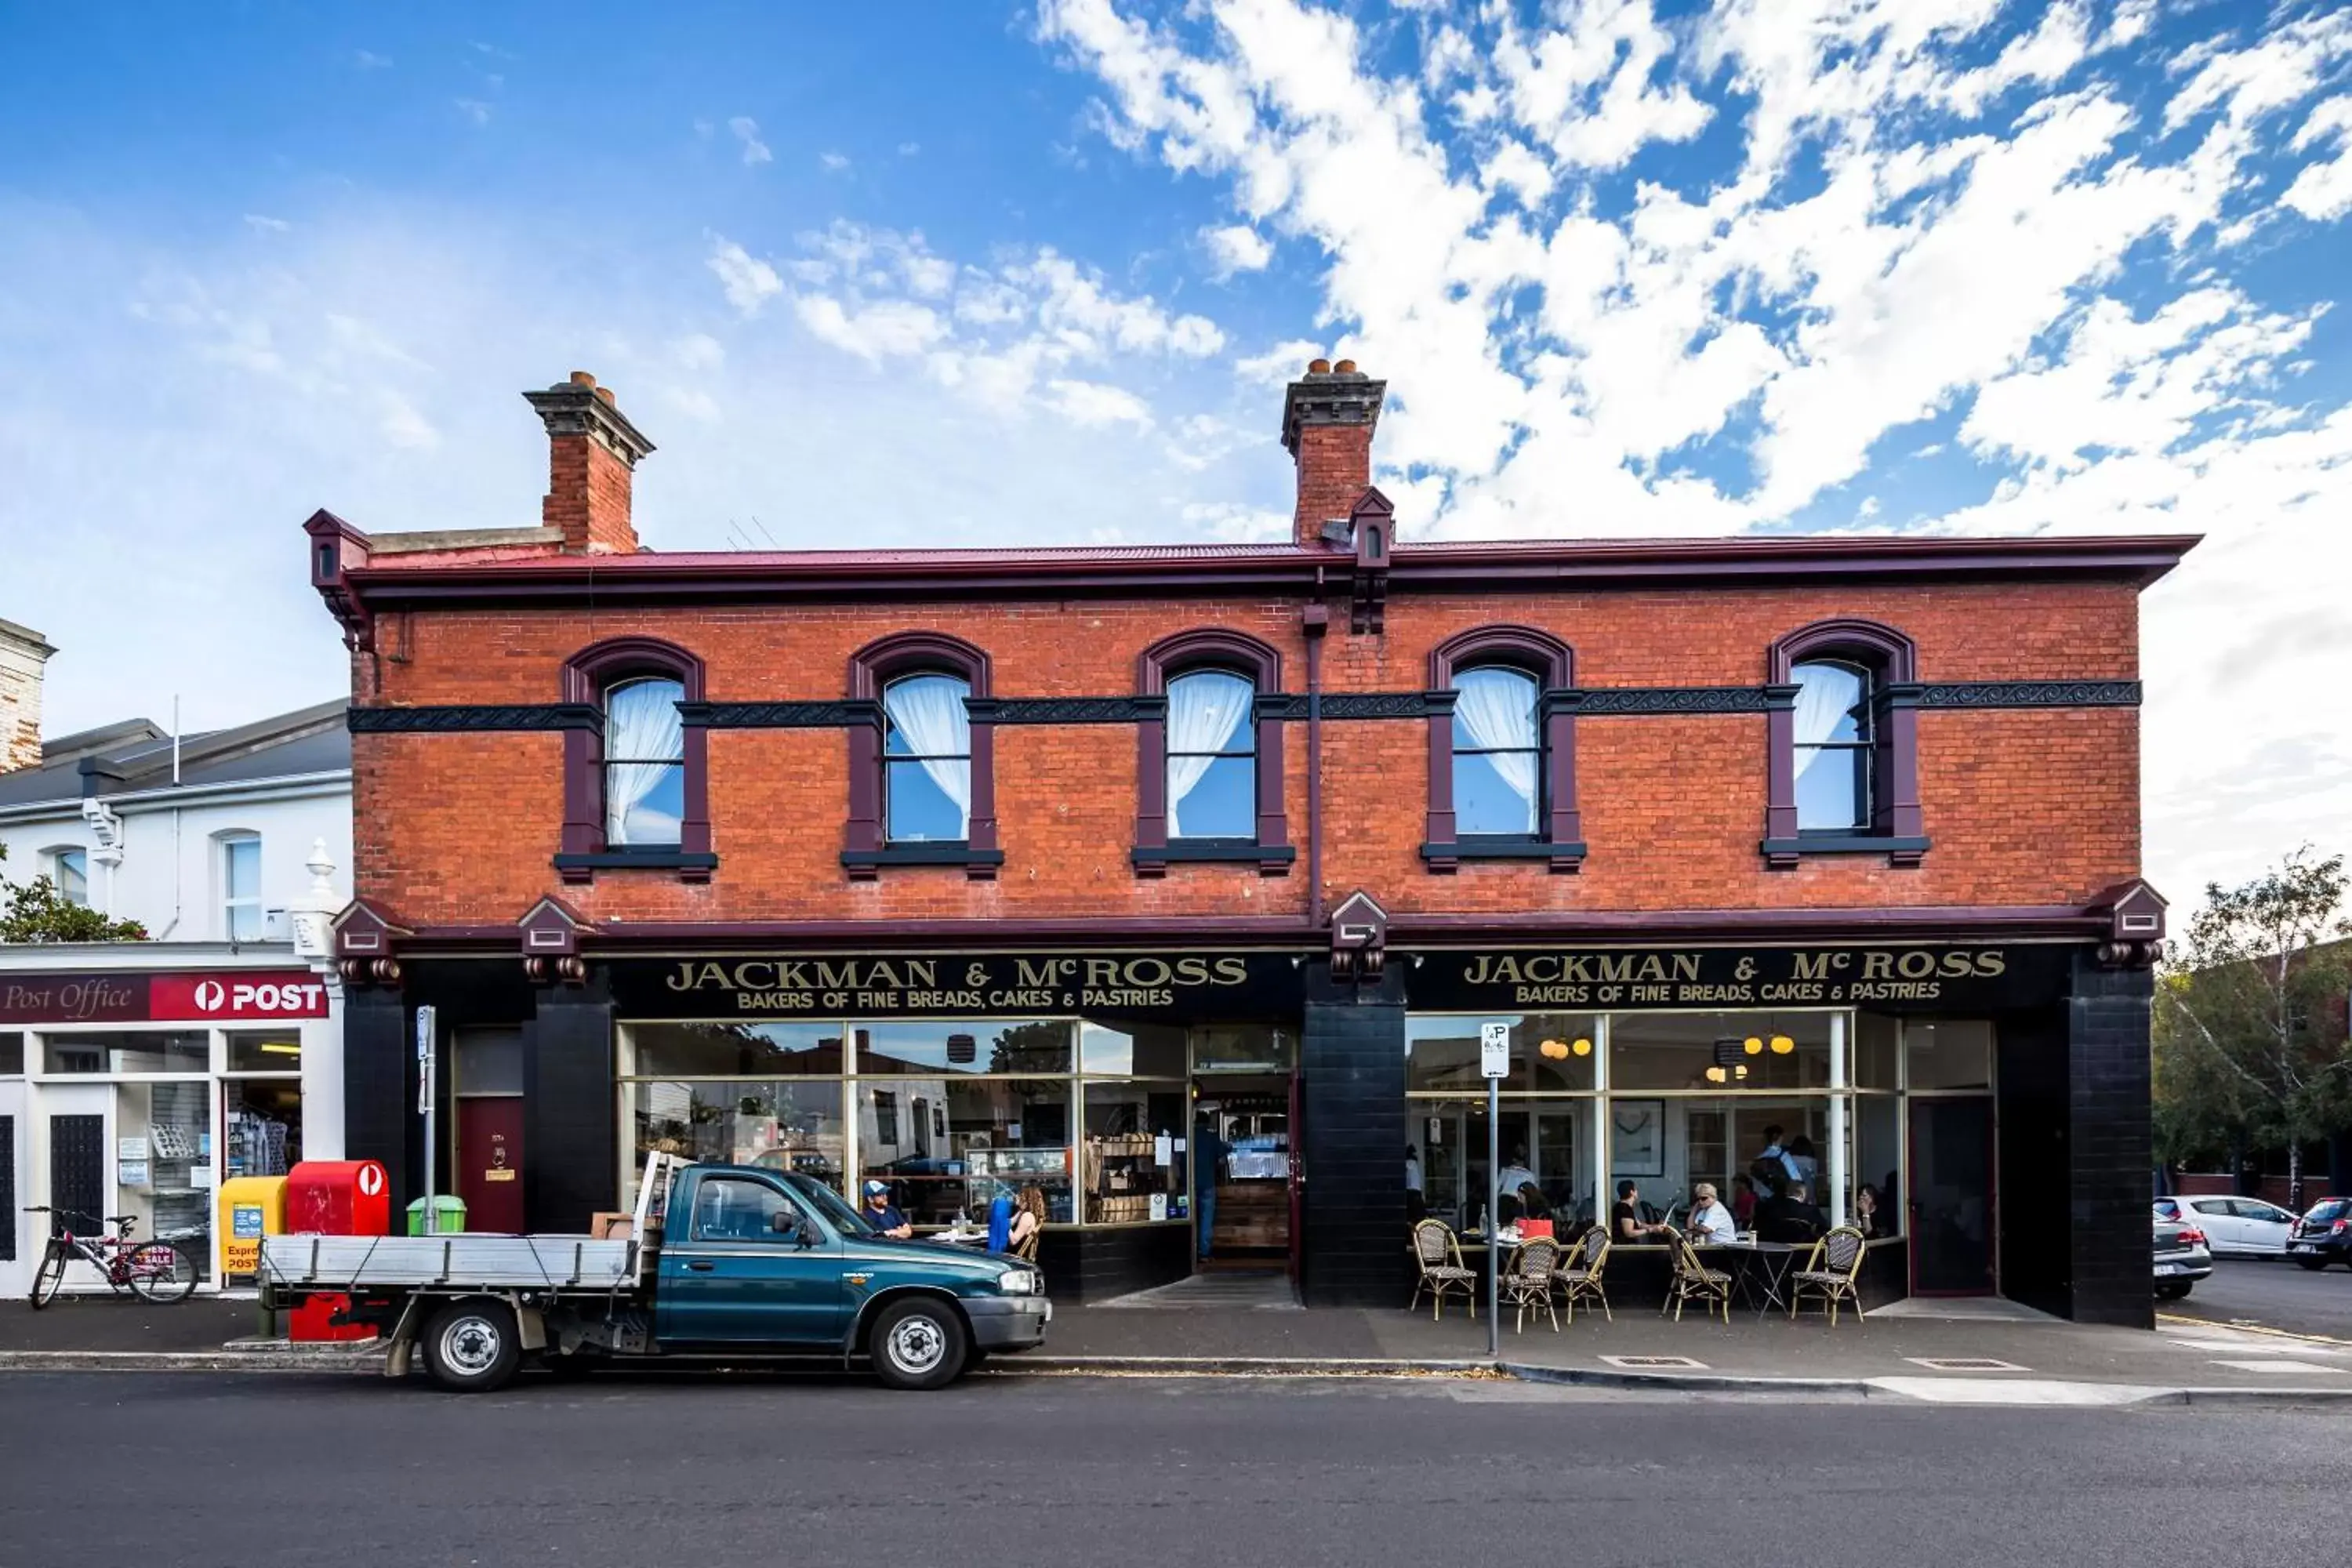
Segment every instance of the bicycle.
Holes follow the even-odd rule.
[[[78,1258],[92,1265],[115,1294],[128,1290],[154,1304],[174,1304],[188,1298],[196,1284],[195,1261],[172,1243],[154,1239],[135,1243],[130,1235],[137,1216],[122,1215],[106,1216],[102,1223],[77,1211],[37,1206],[24,1211],[32,1214],[51,1214],[115,1227],[115,1235],[79,1235],[65,1227],[52,1235],[34,1282],[30,1303],[36,1310],[46,1307],[60,1293],[69,1265]]]

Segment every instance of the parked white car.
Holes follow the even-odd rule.
[[[2288,1210],[2256,1198],[2203,1195],[2154,1199],[2154,1216],[2158,1219],[2189,1223],[2206,1232],[2210,1250],[2216,1256],[2284,1257],[2295,1215]]]

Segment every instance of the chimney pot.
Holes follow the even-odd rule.
[[[1340,374],[1355,374],[1358,369],[1356,362],[1351,359],[1341,359],[1330,369]]]
[[[598,387],[589,372],[573,372],[567,382],[523,395],[541,418],[550,440],[551,482],[542,508],[543,525],[562,530],[563,551],[572,553],[635,553],[640,547],[632,520],[632,474],[637,460],[656,448],[620,410],[611,390]]]
[[[1363,376],[1350,361],[1341,362],[1342,375],[1334,375],[1327,360],[1312,361],[1307,376],[1287,385],[1281,440],[1296,459],[1297,480],[1293,543],[1300,548],[1322,552],[1352,547],[1343,521],[1340,537],[1327,536],[1324,526],[1328,520],[1349,518],[1370,484],[1370,447],[1385,393],[1385,382]]]

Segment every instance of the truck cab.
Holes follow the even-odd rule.
[[[884,1382],[908,1387],[940,1386],[986,1353],[1030,1349],[1041,1342],[1050,1315],[1039,1272],[1024,1261],[947,1243],[893,1240],[879,1237],[834,1189],[804,1173],[754,1167],[698,1165],[680,1172],[669,1197],[653,1289],[654,1336],[663,1353],[754,1352],[866,1355]]]

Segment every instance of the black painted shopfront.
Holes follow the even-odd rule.
[[[1203,1130],[1223,1159],[1218,1193],[1250,1199],[1249,1226],[1229,1212],[1219,1232],[1247,1262],[1290,1266],[1308,1305],[1402,1305],[1410,1163],[1427,1211],[1467,1224],[1484,1190],[1484,1086],[1464,1053],[1484,1020],[1507,1020],[1514,1047],[1502,1123],[1507,1157],[1526,1163],[1559,1213],[1590,1214],[1622,1179],[1664,1213],[1697,1181],[1736,1178],[1775,1125],[1813,1145],[1822,1206],[1852,1218],[1867,1200],[1877,1214],[1865,1276],[1871,1299],[1937,1291],[2000,1294],[2083,1321],[2147,1325],[2152,1314],[2142,1214],[2148,1189],[2147,971],[2111,943],[2054,939],[1658,943],[1419,942],[1399,932],[1384,951],[1276,945],[797,948],[735,943],[693,952],[590,951],[564,967],[467,951],[404,954],[388,978],[348,988],[346,1033],[349,1153],[384,1161],[404,1205],[422,1178],[414,1018],[420,1004],[436,1008],[448,1130],[469,1094],[512,1094],[522,1213],[534,1229],[577,1229],[622,1205],[628,1172],[644,1148],[789,1165],[848,1185],[874,1174],[926,1226],[984,1209],[992,1193],[1036,1185],[1052,1203],[1043,1262],[1057,1296],[1095,1300],[1181,1279],[1201,1265]],[[452,1143],[438,1153],[445,1173],[485,1155]]]

